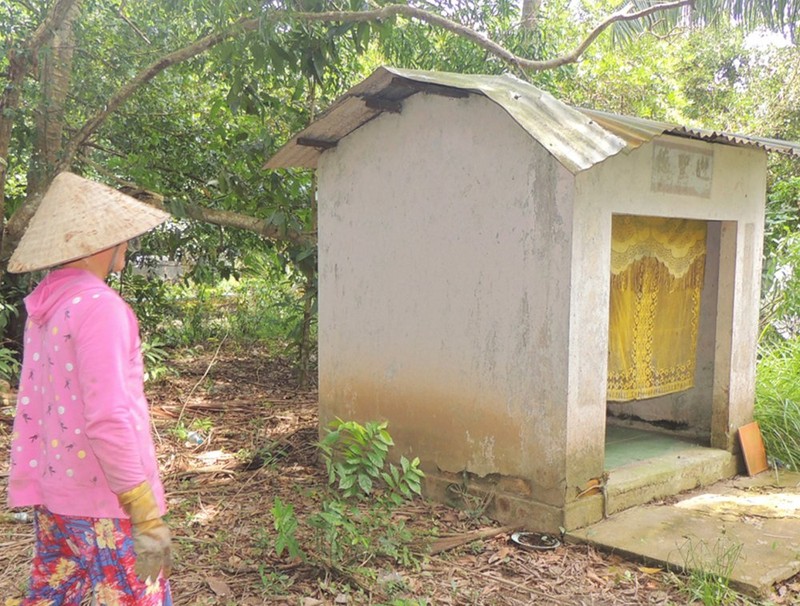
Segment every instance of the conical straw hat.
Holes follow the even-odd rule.
[[[136,237],[148,231],[166,220],[169,214],[137,200],[105,185],[83,178],[68,172],[63,172],[56,176],[37,209],[8,264],[8,271],[14,273],[28,272],[48,268],[88,256]]]

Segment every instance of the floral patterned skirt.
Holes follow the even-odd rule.
[[[93,591],[97,606],[173,606],[168,582],[162,578],[146,583],[138,578],[134,571],[135,557],[130,521],[123,519],[95,518],[63,516],[52,513],[44,507],[36,507],[35,514],[36,547],[28,593],[20,606],[78,606],[88,592]]]

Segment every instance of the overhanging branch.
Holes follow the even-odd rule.
[[[243,18],[228,28],[205,37],[183,48],[164,56],[148,66],[110,98],[104,108],[91,117],[66,146],[59,170],[63,170],[70,165],[77,151],[106,119],[140,88],[166,69],[201,54],[220,43],[243,33],[256,30],[260,27],[263,18],[273,21],[338,22],[375,22],[387,20],[399,15],[431,24],[468,40],[506,62],[527,71],[541,71],[551,69],[575,62],[601,33],[616,22],[636,20],[658,12],[690,5],[693,0],[679,0],[654,5],[643,10],[634,12],[630,6],[615,13],[603,21],[572,51],[562,56],[548,60],[535,60],[517,55],[479,32],[430,11],[403,4],[394,4],[373,10],[361,11],[298,12],[280,10],[269,10],[261,18]]]
[[[616,22],[636,20],[658,12],[690,5],[693,0],[678,0],[654,5],[636,12],[629,6],[605,19],[591,31],[589,35],[569,53],[549,60],[535,60],[515,54],[481,33],[433,12],[404,4],[392,4],[378,9],[363,11],[300,12],[281,10],[268,10],[259,18],[244,17],[226,29],[204,37],[189,45],[170,53],[150,64],[114,94],[105,105],[86,121],[81,129],[66,144],[55,171],[57,173],[70,167],[78,151],[105,121],[138,90],[168,68],[199,55],[222,42],[247,32],[257,30],[265,18],[271,21],[338,22],[379,22],[399,16],[420,21],[450,32],[471,42],[507,63],[525,71],[540,71],[556,68],[576,61],[604,30]],[[26,224],[25,217],[31,216],[38,202],[36,196],[27,200],[9,221],[4,249],[15,246]],[[70,9],[77,0],[58,0],[48,19],[32,37],[32,43],[41,43],[47,34],[46,23]]]

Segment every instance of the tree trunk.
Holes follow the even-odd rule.
[[[311,356],[312,346],[311,329],[314,313],[314,302],[317,296],[315,284],[314,275],[304,272],[305,282],[303,317],[301,330],[298,366],[298,380],[299,388],[303,389],[307,388],[311,374]]]
[[[18,118],[17,111],[19,107],[23,82],[35,64],[40,48],[49,41],[60,23],[75,11],[78,0],[57,0],[51,7],[45,19],[33,33],[29,39],[22,44],[15,44],[11,41],[8,57],[9,65],[8,80],[0,97],[0,218],[5,228],[5,192],[11,136],[13,124]],[[2,249],[4,231],[0,229],[0,249]]]
[[[27,196],[41,196],[54,176],[56,166],[63,147],[63,140],[65,105],[71,83],[74,48],[74,40],[73,25],[79,14],[79,5],[75,4],[54,27],[49,53],[43,53],[39,71],[39,79],[41,95],[36,118],[36,132],[32,154],[32,160],[29,167]]]
[[[539,10],[541,5],[541,0],[523,0],[521,12],[521,27],[525,30],[531,31],[536,29]]]
[[[298,381],[300,388],[306,388],[310,377],[311,369],[310,357],[311,353],[311,328],[314,312],[314,306],[318,293],[316,277],[317,273],[316,262],[313,267],[300,267],[305,279],[303,321],[300,341]],[[311,229],[315,235],[317,231],[317,206],[316,202],[317,184],[316,171],[312,176],[309,202],[311,210]],[[309,81],[309,123],[314,121],[316,114],[316,87],[313,81]]]

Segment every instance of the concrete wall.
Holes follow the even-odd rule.
[[[607,375],[607,322],[597,322],[598,310],[607,309],[611,218],[613,214],[636,214],[709,220],[709,257],[699,339],[697,387],[690,392],[649,402],[612,405],[615,412],[626,408],[643,417],[684,420],[701,427],[714,447],[733,449],[736,428],[751,419],[753,405],[764,203],[766,187],[766,153],[758,150],[705,143],[665,136],[648,143],[628,155],[620,154],[578,175],[576,182],[573,266],[571,369],[583,377],[571,382],[578,390],[570,398],[568,432],[572,448],[598,452],[605,422],[605,386],[586,377]],[[702,182],[658,182],[657,154],[665,145],[674,149],[675,159],[686,156],[689,167],[695,169],[697,158],[703,160],[705,173]],[[571,456],[568,460],[568,484],[579,487],[593,464]]]
[[[320,412],[322,425],[336,416],[361,421],[385,419],[398,446],[394,455],[419,456],[429,478],[428,493],[445,500],[462,480],[492,498],[493,516],[541,528],[576,527],[599,515],[597,499],[579,501],[577,495],[604,472],[610,241],[612,214],[639,214],[709,220],[709,258],[701,319],[697,387],[678,397],[630,405],[637,415],[685,421],[717,447],[731,449],[736,428],[752,415],[766,155],[759,151],[665,137],[609,159],[573,178],[496,105],[477,94],[462,100],[420,93],[404,101],[402,114],[382,114],[324,153],[319,162]]]
[[[544,516],[556,516],[564,498],[566,439],[571,228],[571,176],[494,104],[476,95],[464,100],[419,94],[404,101],[402,114],[384,114],[341,141],[338,147],[323,154],[319,166],[319,328],[320,408],[322,424],[336,416],[356,420],[387,419],[400,454],[419,456],[428,475],[447,484],[467,476],[485,481],[498,496],[497,505],[509,517],[517,516],[514,494],[539,503]]]

